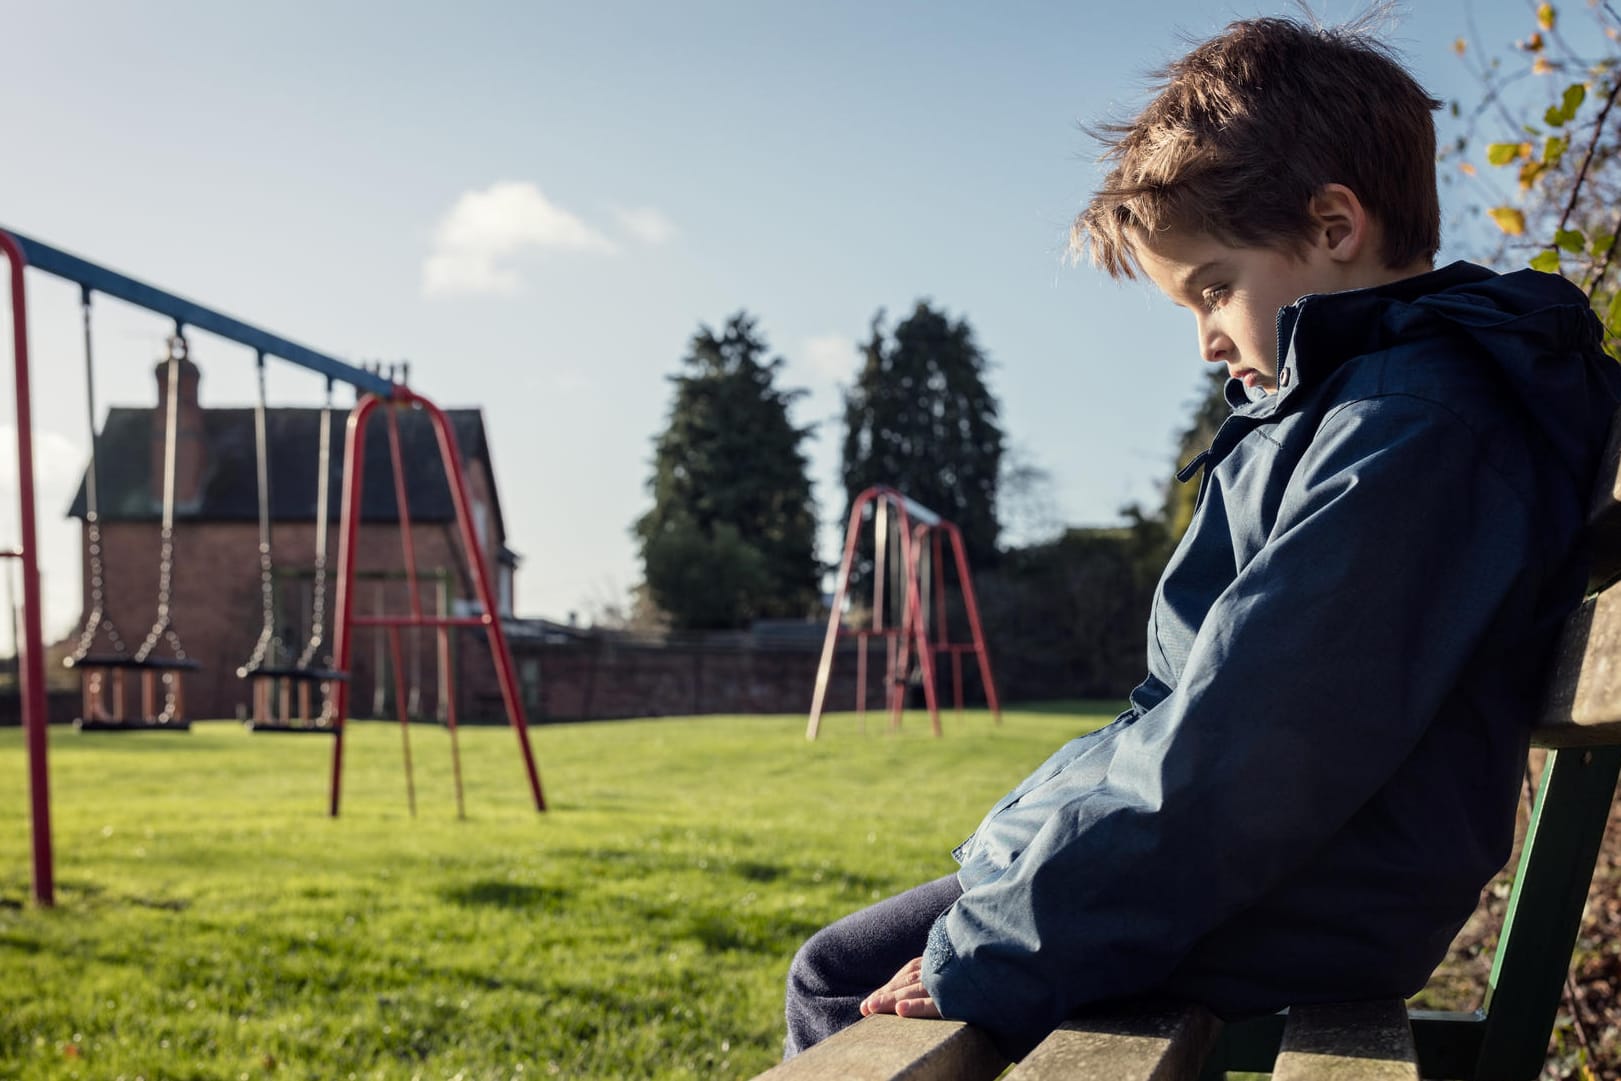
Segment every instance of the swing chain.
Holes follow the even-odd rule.
[[[171,611],[174,553],[174,490],[176,479],[178,428],[178,403],[181,363],[187,359],[188,349],[186,339],[179,332],[168,339],[167,401],[163,511],[160,541],[157,619],[136,655],[136,660],[145,661],[160,640],[168,643],[178,661],[188,660],[187,655],[173,626]],[[166,673],[165,682],[168,703],[165,712],[169,712],[174,700],[173,683]]]
[[[266,365],[263,351],[256,352],[257,399],[255,409],[255,435],[259,528],[260,587],[262,614],[261,631],[249,658],[238,670],[239,677],[250,675],[264,666],[268,655],[273,662],[281,658],[283,642],[275,627],[274,571],[270,502],[266,390]]]
[[[81,289],[81,302],[86,372],[86,394],[88,425],[90,438],[90,460],[85,479],[85,514],[87,550],[89,566],[90,604],[85,623],[70,661],[81,661],[90,654],[98,631],[104,630],[115,652],[121,657],[127,654],[127,646],[105,610],[105,579],[99,507],[98,477],[99,461],[93,365],[91,293],[87,286]]]
[[[310,637],[297,663],[297,667],[307,669],[314,665],[323,646],[326,614],[327,540],[329,521],[331,441],[331,422],[333,380],[328,376],[326,387],[326,396],[320,417],[316,511],[318,525],[313,565],[311,631]]]

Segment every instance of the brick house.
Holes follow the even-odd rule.
[[[177,414],[173,620],[186,651],[202,668],[186,677],[187,714],[198,719],[239,717],[250,702],[249,686],[235,673],[251,653],[263,626],[254,409],[201,407],[199,369],[183,360]],[[160,550],[167,383],[167,362],[158,364],[156,408],[110,408],[98,444],[98,499],[102,528],[106,612],[133,651],[155,619]],[[273,545],[275,626],[295,658],[310,632],[317,530],[317,475],[321,409],[273,407],[266,412]],[[424,414],[403,410],[398,417],[412,532],[424,610],[474,611],[476,593],[461,548],[451,497],[432,424]],[[368,427],[355,612],[401,612],[409,607],[386,423],[380,415]],[[462,721],[502,716],[499,693],[485,637],[480,631],[456,631],[450,679],[441,676],[433,631],[403,631],[410,703],[414,716],[442,718],[453,687]],[[446,410],[458,444],[475,525],[503,615],[510,617],[516,556],[509,551],[481,412],[476,409]],[[392,679],[383,633],[362,629],[356,634],[351,671],[351,716],[392,715]],[[329,648],[335,603],[345,410],[332,411],[326,635]],[[89,555],[80,526],[86,605],[90,596]],[[85,489],[82,483],[68,515],[85,519]]]

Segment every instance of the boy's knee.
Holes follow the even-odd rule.
[[[829,937],[824,929],[806,941],[795,954],[790,964],[786,980],[785,1010],[786,1026],[785,1058],[790,1058],[858,1019],[852,1000],[841,994],[835,983],[837,965],[828,947]]]
[[[831,989],[829,956],[825,927],[805,941],[793,957],[787,975],[788,992],[790,996],[822,996],[828,994]]]

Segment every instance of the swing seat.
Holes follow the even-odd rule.
[[[149,657],[143,660],[128,655],[112,654],[91,654],[81,658],[67,657],[62,663],[68,668],[142,670],[194,671],[201,668],[199,662],[190,659],[182,660],[171,658]]]
[[[74,720],[74,730],[79,732],[190,731],[190,720],[182,716],[168,716],[155,712],[158,696],[156,680],[164,673],[174,673],[177,681],[181,672],[200,670],[201,666],[196,660],[167,657],[149,657],[142,659],[126,654],[89,654],[83,657],[69,657],[64,660],[65,667],[81,669],[85,683],[85,715]],[[123,716],[124,694],[122,676],[124,672],[140,672],[142,711],[153,716]],[[100,680],[103,672],[114,672],[110,715]]]
[[[318,684],[347,682],[348,672],[318,667],[260,665],[238,668],[238,677],[250,680],[255,685],[254,708],[255,716],[244,722],[245,729],[251,733],[330,734],[336,733],[336,727],[326,715],[309,716],[310,700],[307,689]],[[282,686],[283,702],[279,717],[272,708],[270,695],[277,684]],[[293,685],[300,687],[300,703],[298,715],[294,715],[289,698]]]
[[[120,732],[153,731],[190,732],[191,720],[184,718],[178,718],[165,721],[158,719],[128,718],[114,720],[77,718],[74,722],[74,729],[78,732]]]
[[[332,735],[337,731],[335,725],[325,721],[313,721],[308,724],[284,723],[273,721],[260,721],[251,720],[243,722],[244,728],[251,733],[286,734],[311,734]]]
[[[343,682],[348,680],[348,673],[340,670],[311,667],[281,666],[261,666],[249,668],[245,666],[237,670],[238,678],[264,678],[285,679],[295,682]]]

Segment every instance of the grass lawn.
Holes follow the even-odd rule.
[[[790,955],[808,933],[849,910],[952,869],[948,853],[993,801],[1062,742],[1113,717],[1114,705],[1010,711],[999,729],[982,713],[944,717],[946,738],[930,739],[925,718],[909,715],[903,734],[888,734],[875,714],[863,736],[849,714],[826,717],[818,743],[803,740],[803,717],[712,717],[545,727],[532,731],[550,812],[532,812],[514,737],[506,728],[462,731],[468,821],[455,819],[447,735],[435,727],[413,727],[419,817],[407,817],[397,726],[354,724],[348,733],[344,817],[325,817],[329,739],[248,734],[231,722],[197,724],[191,734],[77,735],[64,729],[50,734],[59,907],[45,912],[29,906],[26,762],[19,730],[0,730],[0,1078],[695,1078],[751,1076],[780,1054],[782,981]]]

